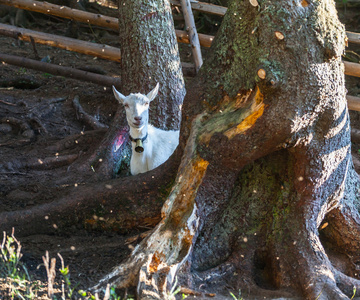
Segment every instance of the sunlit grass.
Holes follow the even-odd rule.
[[[77,289],[78,284],[73,284],[70,278],[70,271],[68,266],[65,265],[62,255],[58,254],[61,264],[60,270],[56,270],[56,258],[50,258],[48,251],[42,258],[44,263],[40,267],[44,267],[47,275],[47,284],[34,279],[28,271],[25,265],[21,261],[22,256],[20,243],[15,237],[13,232],[10,237],[4,232],[3,238],[0,247],[0,299],[4,300],[11,299],[17,300],[18,299],[26,300],[39,299],[58,299],[65,300],[78,299],[101,300],[97,294],[91,295],[89,292]],[[108,286],[102,299],[105,300],[121,300],[121,297],[117,295],[115,289]],[[61,280],[55,281],[57,273]],[[130,300],[134,298],[127,295],[126,299]]]

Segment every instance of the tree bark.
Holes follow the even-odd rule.
[[[170,5],[168,1],[154,0],[143,3],[136,1],[120,1],[119,6],[120,10],[119,21],[120,28],[123,28],[120,33],[121,56],[123,57],[120,64],[121,77],[129,79],[124,81],[123,87],[121,92],[126,95],[132,92],[140,92],[145,94],[159,82],[160,86],[159,94],[151,110],[151,123],[160,128],[165,129],[179,129],[180,125],[181,117],[180,111],[183,99],[185,95],[185,90],[175,33],[173,25]]]
[[[352,164],[349,119],[344,81],[344,67],[340,60],[345,44],[345,32],[337,17],[334,3],[330,1],[232,1],[212,46],[211,53],[189,91],[184,103],[182,135],[189,136],[173,188],[162,210],[162,219],[152,234],[142,241],[125,263],[117,267],[93,289],[101,290],[109,283],[122,287],[136,285],[139,299],[164,299],[176,282],[198,292],[226,292],[227,286],[244,291],[248,297],[263,296],[270,298],[293,295],[308,299],[347,299],[353,295],[353,287],[359,295],[360,283],[357,272],[360,220],[358,211],[360,182]],[[280,32],[284,38],[279,39],[275,32]],[[336,263],[345,256],[343,264]],[[194,104],[193,112],[188,114]]]

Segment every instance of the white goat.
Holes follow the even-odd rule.
[[[177,147],[179,140],[179,131],[165,131],[148,124],[149,118],[149,104],[157,95],[159,87],[159,83],[157,83],[156,87],[145,96],[139,93],[129,95],[125,97],[113,87],[113,91],[116,99],[125,106],[127,121],[130,127],[130,138],[132,142],[132,154],[130,164],[130,170],[132,175],[135,175],[149,171],[164,163],[171,155]]]

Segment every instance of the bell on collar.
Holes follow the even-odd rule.
[[[136,142],[135,151],[139,153],[142,153],[144,150],[143,144],[141,139],[136,139]]]

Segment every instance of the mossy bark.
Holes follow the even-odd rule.
[[[284,1],[258,0],[258,5],[253,1],[232,1],[212,48],[212,52],[196,80],[189,89],[184,104],[182,135],[189,136],[174,186],[163,208],[162,220],[152,234],[139,245],[127,262],[117,268],[95,288],[100,289],[109,282],[122,287],[137,283],[139,299],[163,298],[177,282],[199,292],[218,292],[229,285],[251,296],[281,297],[293,295],[308,299],[347,299],[352,295],[354,286],[359,292],[360,282],[355,278],[359,238],[359,179],[352,165],[349,119],[345,95],[343,68],[341,58],[345,43],[345,31],[337,17],[334,3],[328,0]],[[346,268],[335,262],[347,255]]]

